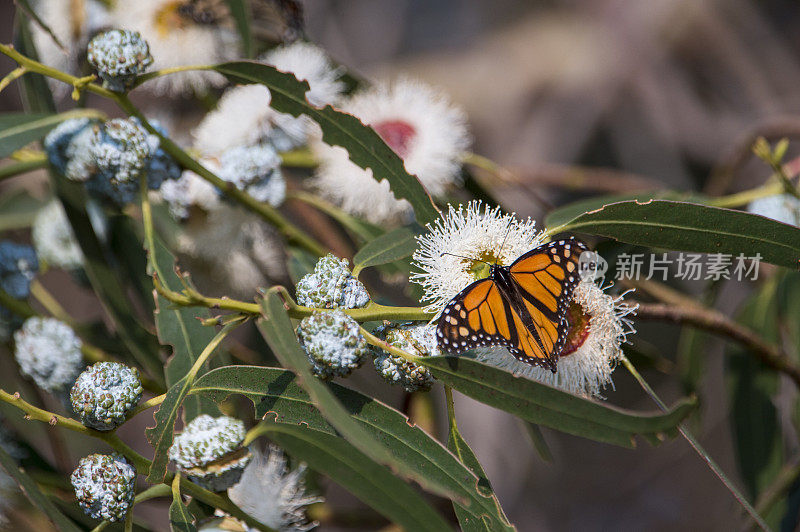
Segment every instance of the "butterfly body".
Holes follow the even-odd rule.
[[[490,265],[490,275],[469,285],[450,301],[441,314],[437,328],[438,343],[443,350],[456,354],[481,346],[504,346],[519,360],[556,371],[558,357],[564,346],[569,327],[566,315],[573,292],[579,281],[579,256],[588,248],[582,243],[572,238],[542,245],[522,255],[510,265]]]

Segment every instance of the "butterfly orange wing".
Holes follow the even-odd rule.
[[[522,305],[532,319],[527,328],[533,330],[541,351],[547,352],[546,357],[554,367],[558,356],[565,344],[569,326],[566,315],[574,290],[580,281],[579,268],[580,255],[588,249],[582,242],[572,239],[553,242],[535,249],[519,257],[510,267],[510,273],[519,297],[516,305]],[[523,361],[528,361],[517,355]]]
[[[571,239],[540,246],[518,258],[509,268],[513,289],[512,293],[504,294],[493,279],[484,279],[471,284],[450,301],[443,311],[437,327],[438,340],[443,349],[455,354],[477,347],[499,345],[507,347],[514,356],[523,362],[541,365],[554,370],[558,354],[564,346],[567,332],[566,310],[578,280],[578,257],[587,248],[582,243]]]

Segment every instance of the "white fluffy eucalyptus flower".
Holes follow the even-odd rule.
[[[32,8],[46,26],[52,30],[65,49],[60,48],[50,35],[37,24],[31,24],[33,39],[40,61],[45,64],[74,75],[81,75],[80,68],[90,36],[100,29],[107,26],[109,22],[109,14],[103,2],[94,0],[39,0],[32,3]],[[69,85],[49,79],[53,90],[61,97],[67,93]]]
[[[270,107],[271,94],[265,86],[256,84],[234,87],[226,91],[218,103],[217,108],[209,113],[193,132],[197,148],[206,155],[216,156],[229,149],[241,146],[249,146],[268,141],[279,151],[285,151],[306,143],[308,135],[314,130],[313,122],[306,117],[294,117],[276,111]],[[292,73],[299,79],[309,82],[310,90],[305,94],[310,103],[316,106],[337,103],[344,89],[344,85],[339,79],[339,73],[322,49],[307,43],[297,43],[276,48],[260,59],[263,63],[275,66],[282,71]]]
[[[282,452],[277,447],[271,446],[265,454],[255,449],[251,463],[246,468],[239,483],[228,489],[229,498],[249,515],[277,531],[305,531],[315,527],[316,523],[308,521],[304,511],[308,505],[323,501],[320,497],[309,496],[306,492],[303,478],[305,470],[304,464],[293,470],[289,470]]]
[[[502,347],[482,348],[476,351],[477,359],[519,375],[559,388],[570,393],[586,397],[601,397],[601,391],[608,385],[613,385],[611,375],[617,363],[623,355],[621,346],[625,342],[626,336],[634,331],[631,321],[625,317],[635,312],[635,308],[625,304],[622,295],[615,298],[605,292],[603,288],[588,280],[582,280],[576,288],[567,315],[570,326],[565,347],[559,355],[556,374],[545,368],[521,362]]]
[[[393,84],[381,83],[357,94],[342,105],[342,110],[354,115],[373,128],[403,161],[408,172],[417,176],[428,192],[435,196],[442,196],[451,185],[459,184],[461,157],[470,144],[465,112],[453,105],[445,95],[422,83],[402,78]],[[410,214],[410,206],[405,200],[399,201],[394,196],[385,180],[379,182],[372,178],[372,170],[364,170],[350,161],[346,150],[318,142],[314,146],[320,165],[315,182],[318,190],[349,213],[359,215],[373,222],[382,222]]]
[[[111,16],[112,26],[123,29],[138,31],[149,46],[153,60],[152,71],[179,66],[216,64],[236,58],[239,52],[239,40],[225,2],[214,2],[214,6],[221,6],[222,12],[199,17],[198,9],[203,9],[204,2],[192,2],[188,0],[137,0],[133,1],[117,2]],[[143,86],[159,94],[168,94],[174,96],[190,94],[194,91],[201,92],[209,88],[223,85],[226,79],[217,72],[194,70],[158,77]]]
[[[15,356],[23,374],[31,378],[41,389],[53,393],[67,390],[74,382],[80,372],[82,364],[81,341],[67,324],[53,318],[31,317],[26,320],[21,329],[14,334],[15,348]]]
[[[413,255],[414,264],[419,271],[411,274],[411,280],[421,285],[424,290],[423,302],[427,303],[426,311],[439,313],[450,300],[471,283],[489,275],[489,269],[485,262],[508,265],[521,255],[542,243],[541,234],[536,231],[535,223],[532,219],[519,220],[513,214],[503,214],[499,207],[491,208],[479,201],[471,201],[466,206],[461,205],[456,208],[451,205],[443,217],[428,225],[429,232],[416,238],[419,246]],[[461,257],[469,257],[470,261]]]
[[[82,268],[84,256],[74,236],[61,203],[57,200],[53,200],[37,212],[32,228],[32,237],[38,257],[50,265],[67,270],[76,270]]]

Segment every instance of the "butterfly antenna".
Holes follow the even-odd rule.
[[[441,256],[448,255],[464,259],[470,261],[477,261],[488,265],[491,264],[487,262],[479,259],[453,254],[451,253],[443,252],[439,255]]]
[[[510,232],[511,226],[513,222],[513,218],[512,216],[509,220],[504,238],[498,251],[496,256],[494,265],[496,266],[498,260],[505,245],[507,239]]]

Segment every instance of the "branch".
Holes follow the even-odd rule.
[[[490,173],[504,185],[514,185],[526,188],[547,186],[579,191],[592,191],[610,193],[626,193],[657,191],[663,189],[663,185],[654,179],[636,174],[608,168],[543,163],[530,167],[509,169],[502,167],[485,157],[468,152],[463,158],[464,163],[474,166]]]
[[[180,292],[176,292],[169,289],[154,275],[154,283],[157,293],[172,303],[179,306],[202,307],[213,309],[230,310],[241,314],[257,316],[261,313],[259,305],[225,297],[215,298],[205,296],[192,287],[188,287]],[[399,307],[382,305],[371,301],[368,305],[362,308],[346,309],[339,309],[358,322],[390,320],[397,321],[428,321],[434,316],[420,307]],[[269,290],[278,292],[290,317],[297,319],[312,315],[315,311],[324,311],[332,309],[306,307],[297,304],[288,292],[285,287],[277,285]]]
[[[695,451],[698,455],[707,465],[751,517],[756,525],[764,531],[770,530],[759,513],[753,507],[727,476],[721,468],[713,459],[689,430],[683,422],[678,428],[680,433]],[[663,411],[668,411],[665,404],[627,358],[628,357],[622,356],[621,361],[622,363],[647,394],[657,405]]]
[[[26,413],[26,419],[48,423],[51,427],[60,426],[81,434],[102,440],[115,450],[124,456],[141,472],[148,471],[152,462],[140,454],[123,442],[114,431],[104,432],[93,430],[72,419],[42,409],[34,406],[20,398],[19,394],[9,394],[0,388],[0,400],[13,406]],[[254,519],[233,503],[228,497],[213,493],[189,481],[181,478],[181,491],[207,504],[220,509],[245,522],[249,525],[265,532],[272,532],[272,529]],[[170,484],[174,477],[174,473],[168,472],[164,480],[164,484]]]
[[[790,359],[785,351],[779,346],[765,341],[753,330],[736,322],[718,311],[697,305],[689,306],[680,306],[656,303],[638,303],[637,318],[642,319],[669,321],[681,324],[687,324],[731,339],[741,344],[761,360],[767,366],[788,375],[800,389],[800,367]]]
[[[288,220],[269,204],[260,202],[231,184],[223,180],[200,164],[176,144],[156,130],[152,126],[132,103],[125,94],[113,92],[91,82],[89,77],[79,78],[57,70],[25,56],[16,51],[13,46],[0,44],[0,52],[6,55],[31,72],[38,73],[66,83],[73,86],[77,90],[85,90],[112,100],[130,116],[138,118],[149,132],[159,137],[162,148],[185,168],[192,171],[215,186],[224,194],[244,207],[260,216],[279,230],[287,240],[319,256],[325,255],[326,249]]]
[[[746,134],[712,170],[711,174],[704,188],[704,193],[714,196],[724,193],[728,188],[736,171],[748,161],[753,154],[751,149],[756,140],[761,136],[769,140],[777,140],[784,137],[800,137],[800,120],[795,117],[786,117],[756,125],[751,131]]]

